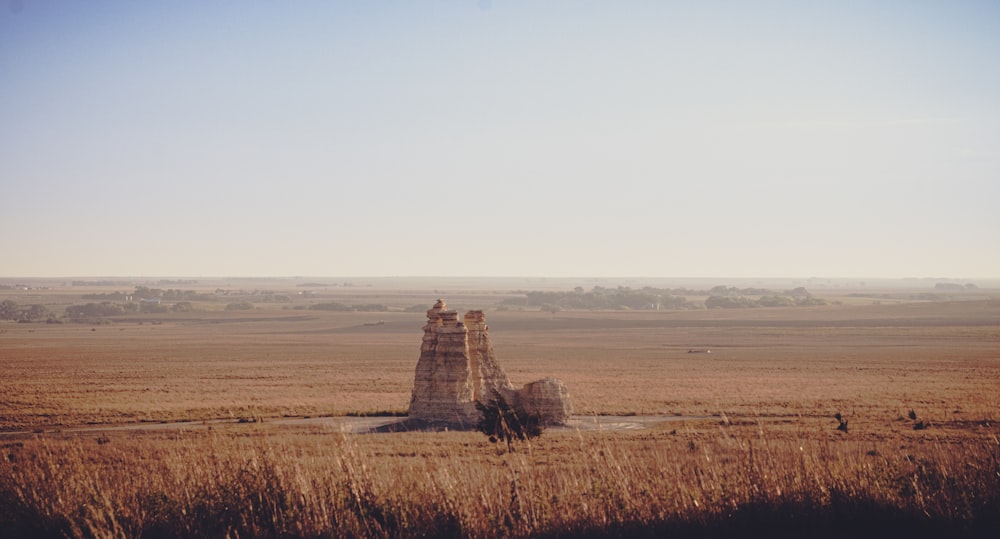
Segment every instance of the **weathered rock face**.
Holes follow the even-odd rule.
[[[470,367],[473,379],[473,399],[484,403],[495,395],[499,395],[505,398],[510,398],[515,389],[506,374],[497,362],[493,348],[491,344],[483,311],[477,310],[467,312],[464,317],[464,323],[468,333],[468,343]]]
[[[428,322],[424,327],[424,335],[416,371],[409,412],[410,418],[438,422],[474,425],[478,417],[473,398],[474,394],[466,328],[457,318],[457,312],[447,310],[444,300],[438,300],[432,309],[427,311]]]
[[[444,300],[439,300],[427,313],[428,321],[425,325],[420,357],[416,369],[409,413],[410,419],[453,425],[457,427],[472,428],[478,422],[480,414],[476,407],[477,402],[486,403],[500,396],[515,408],[518,413],[537,416],[544,425],[564,424],[572,412],[568,391],[565,385],[554,377],[527,384],[522,390],[515,389],[497,361],[489,336],[484,313],[480,311],[468,311],[460,322],[457,311],[447,310]]]
[[[524,413],[530,416],[537,416],[542,424],[565,424],[572,414],[572,408],[570,403],[568,390],[565,384],[557,379],[550,377],[526,384],[520,392],[518,404],[518,408]]]

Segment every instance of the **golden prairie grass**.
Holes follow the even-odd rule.
[[[297,312],[271,308],[245,313],[209,312],[158,316],[103,325],[7,325],[0,344],[0,472],[0,529],[9,537],[201,537],[618,536],[682,534],[778,533],[825,536],[899,533],[991,536],[1000,524],[997,425],[1000,394],[1000,303],[986,301],[721,312],[487,312],[498,360],[517,385],[550,374],[567,382],[578,413],[715,416],[711,421],[670,423],[639,432],[549,432],[509,455],[472,432],[345,435],[314,427],[283,428],[270,418],[406,410],[421,334],[422,314]],[[55,434],[67,426],[260,417],[264,423],[162,432]],[[835,412],[849,419],[849,432],[836,432]],[[909,410],[932,427],[915,431]]]
[[[929,536],[939,533],[981,535],[1000,524],[1000,446],[994,434],[956,440],[865,437],[772,430],[763,424],[713,426],[702,423],[636,433],[585,432],[548,434],[508,454],[474,433],[347,435],[318,430],[292,432],[255,427],[236,431],[177,432],[165,435],[136,434],[99,438],[36,439],[7,445],[0,469],[0,520],[14,536],[127,537],[175,536],[220,537],[454,537],[625,536],[696,532],[703,534],[876,535],[890,531]]]

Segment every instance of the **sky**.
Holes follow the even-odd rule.
[[[0,276],[380,276],[917,277],[1000,278],[1000,1],[536,1],[340,2],[0,0]]]

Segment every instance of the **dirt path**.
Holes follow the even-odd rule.
[[[30,431],[20,431],[0,432],[0,439],[61,434],[106,434],[118,432],[136,432],[209,429],[214,426],[231,426],[256,424],[256,422],[243,420],[218,419],[216,420],[158,423],[140,423],[109,425],[94,425],[67,427],[55,427]],[[637,430],[646,429],[662,423],[709,418],[690,416],[574,416],[563,426],[546,428],[552,431],[601,430]],[[268,425],[289,426],[319,426],[335,432],[356,433],[368,433],[402,422],[406,418],[392,417],[309,417],[289,418],[266,418],[261,422]]]

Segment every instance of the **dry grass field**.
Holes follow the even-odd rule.
[[[223,303],[198,303],[191,312],[120,315],[98,324],[1,323],[0,337],[0,535],[69,537],[616,536],[816,535],[821,536],[880,536],[889,532],[993,537],[1000,525],[1000,301],[986,297],[952,301],[838,301],[812,307],[667,311],[572,311],[504,310],[497,305],[512,292],[469,281],[457,290],[338,287],[304,300],[293,285],[266,282],[290,302],[255,303],[252,310],[225,311]],[[425,316],[402,308],[430,304],[441,294],[455,309],[485,308],[499,361],[517,385],[552,374],[567,383],[579,415],[663,416],[645,429],[625,431],[550,431],[509,453],[474,433],[345,434],[322,424],[283,424],[282,418],[406,412]],[[78,286],[9,294],[22,305],[40,302],[53,311],[82,301]],[[388,304],[388,312],[335,312],[295,308],[311,301]],[[221,419],[206,428],[115,430],[110,427]],[[849,422],[848,432],[837,431],[836,412]]]

